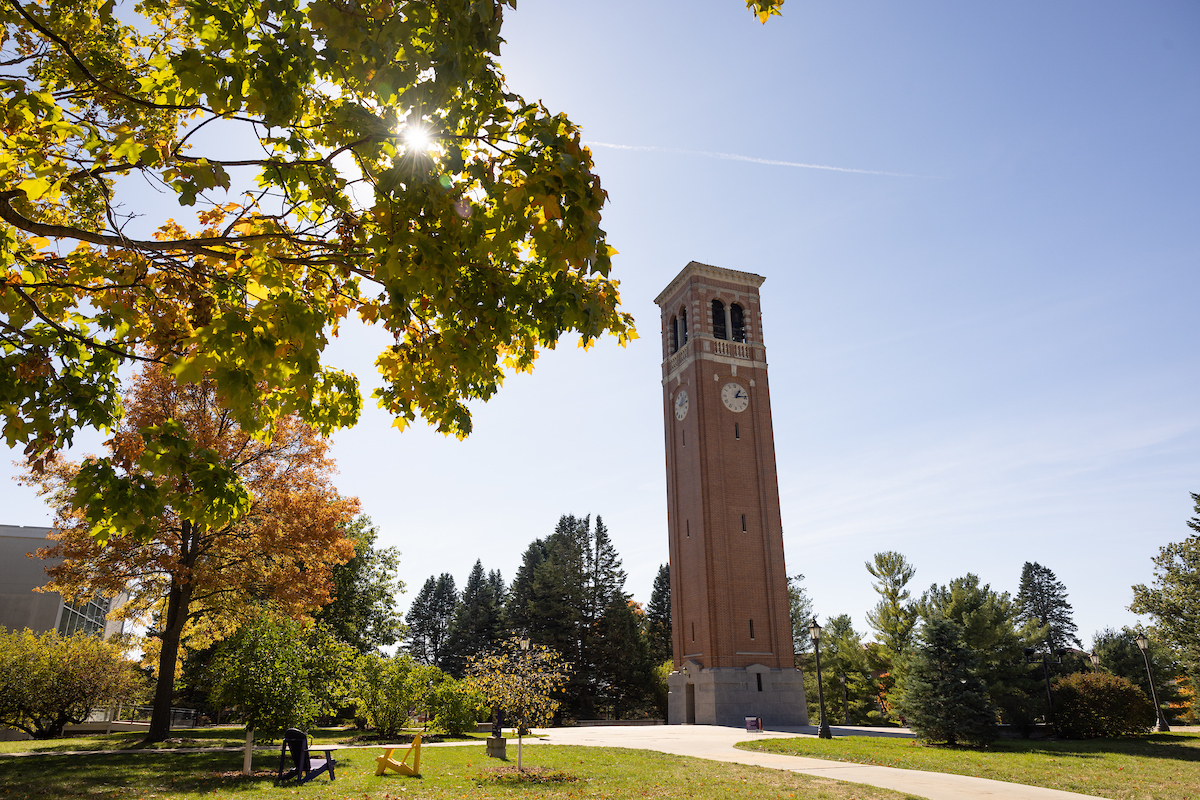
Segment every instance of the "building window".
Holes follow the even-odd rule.
[[[686,345],[688,338],[687,312],[685,308],[680,310],[679,314],[680,326],[680,346]]]
[[[740,439],[740,433],[739,424],[735,422],[735,439]]]
[[[671,320],[670,330],[671,342],[670,340],[671,352],[673,354],[678,351],[679,347],[678,324],[678,318],[673,316]]]
[[[77,603],[64,602],[58,631],[61,636],[68,636],[78,633],[89,635],[102,636],[105,624],[105,618],[109,608],[109,601],[100,596],[96,596],[90,600]]]
[[[690,520],[685,520],[685,538],[690,538]]]
[[[741,518],[742,531],[745,532],[747,531],[747,526],[746,515],[742,513]]]
[[[686,430],[682,430],[684,431],[681,431],[681,435],[682,447],[686,447]]]
[[[756,673],[757,691],[762,692],[763,690],[762,673]]]
[[[746,342],[744,319],[743,308],[737,303],[731,305],[730,309],[731,315],[732,339],[736,342]]]
[[[695,640],[695,629],[694,622],[692,622],[691,625],[691,640],[694,644]]]
[[[711,303],[713,323],[713,336],[718,339],[728,339],[726,326],[725,313],[725,307],[721,300],[715,299]]]
[[[754,624],[752,619],[749,620],[750,639],[753,640],[755,639],[754,628]]]

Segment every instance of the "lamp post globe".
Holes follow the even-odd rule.
[[[833,737],[827,721],[823,696],[823,688],[819,646],[821,635],[821,628],[814,617],[809,626],[809,634],[814,646],[816,661],[818,694],[820,718],[818,729],[818,737],[828,739]]]
[[[1099,655],[1093,652],[1094,653],[1089,654],[1089,658],[1092,664],[1095,671],[1099,671],[1099,665],[1100,659]]]

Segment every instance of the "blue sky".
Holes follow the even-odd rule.
[[[788,0],[782,16],[761,27],[738,1],[523,0],[506,18],[502,64],[512,89],[580,123],[611,199],[605,215],[625,309],[634,314],[643,337],[624,350],[607,341],[586,354],[568,343],[542,357],[534,374],[510,378],[496,400],[476,408],[476,433],[461,443],[420,427],[400,434],[373,408],[358,427],[335,437],[342,491],[359,496],[387,543],[400,547],[408,602],[429,574],[449,570],[461,582],[477,556],[510,579],[529,540],[550,533],[560,513],[603,514],[629,572],[628,589],[645,601],[657,566],[667,559],[662,403],[656,295],[690,259],[761,274],[788,571],[803,572],[821,618],[844,612],[865,632],[865,611],[876,601],[863,562],[880,549],[899,549],[917,566],[916,590],[970,573],[1015,594],[1022,563],[1038,560],[1066,583],[1085,645],[1098,628],[1130,624],[1130,585],[1152,579],[1150,558],[1162,544],[1186,537],[1192,490],[1200,493],[1200,359],[1192,306],[1200,288],[1200,7],[1193,2],[821,3]],[[371,385],[378,332],[350,329],[331,354]],[[14,485],[4,489],[6,523],[42,524],[50,515],[31,494]],[[706,153],[915,176],[877,175],[717,158]]]

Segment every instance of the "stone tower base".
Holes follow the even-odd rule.
[[[710,724],[742,727],[747,716],[761,716],[764,726],[797,726],[809,724],[802,672],[796,669],[774,669],[758,664],[743,668],[703,668],[694,661],[686,661],[682,670],[671,672],[668,677],[668,724]]]

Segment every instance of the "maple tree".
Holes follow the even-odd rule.
[[[5,441],[36,460],[50,457],[84,427],[113,430],[121,418],[119,369],[145,360],[166,366],[182,382],[215,381],[221,402],[243,430],[267,437],[278,420],[293,413],[324,434],[356,422],[363,404],[357,378],[325,362],[324,349],[348,315],[385,328],[395,340],[376,359],[384,384],[372,394],[402,428],[420,416],[448,435],[466,436],[472,426],[467,401],[492,397],[508,370],[530,370],[538,353],[573,331],[585,348],[607,333],[624,343],[636,336],[630,315],[622,312],[600,213],[607,198],[577,127],[565,116],[510,91],[498,66],[505,0],[6,0],[0,7],[0,413]],[[227,484],[196,487],[206,502],[233,502]],[[778,12],[783,0],[746,0],[761,21]],[[194,212],[194,221],[171,219],[169,199]],[[165,197],[148,203],[139,193],[147,184]]]
[[[58,457],[25,475],[56,507],[54,545],[39,551],[39,557],[64,559],[48,569],[50,589],[70,598],[126,592],[130,598],[117,612],[129,620],[153,615],[152,637],[158,640],[157,681],[150,738],[166,737],[177,662],[184,637],[202,647],[232,631],[265,603],[291,617],[300,617],[329,602],[332,588],[331,568],[354,557],[354,546],[344,532],[358,510],[357,500],[340,496],[329,480],[334,468],[324,439],[294,415],[279,417],[269,443],[252,437],[218,401],[215,381],[178,385],[162,367],[153,364],[135,375],[125,396],[126,413],[119,432],[106,443],[107,457],[74,464]],[[238,478],[246,489],[236,508],[207,505],[196,486],[214,479],[212,464],[220,473]],[[137,496],[93,496],[98,474],[112,478],[112,493],[130,486]],[[122,526],[136,533],[97,539],[93,532]],[[132,507],[142,514],[136,525],[120,516]]]

